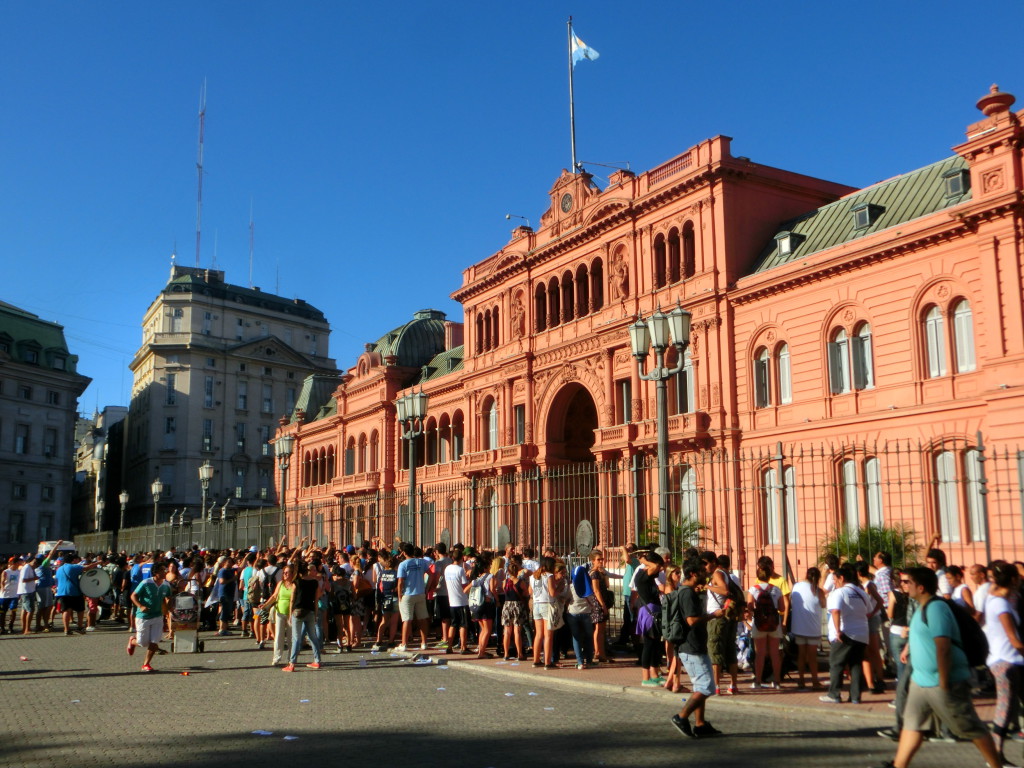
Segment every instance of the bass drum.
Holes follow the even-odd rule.
[[[102,597],[110,591],[111,587],[111,580],[109,574],[101,568],[95,568],[83,572],[79,578],[79,587],[83,595],[87,597],[97,599]]]

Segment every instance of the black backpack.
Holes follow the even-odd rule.
[[[662,633],[665,640],[678,647],[686,641],[690,628],[683,613],[681,596],[684,589],[691,589],[687,587],[681,587],[668,595],[664,607],[662,627]]]
[[[960,635],[960,643],[953,643],[962,649],[971,668],[985,666],[989,649],[987,638],[981,626],[968,611],[955,602],[943,600],[951,611],[956,622]],[[934,597],[926,605],[922,613],[922,621],[927,626],[927,619],[928,607],[936,600],[942,600],[942,598]]]

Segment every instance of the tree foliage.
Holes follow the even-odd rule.
[[[855,561],[859,558],[870,563],[875,553],[881,551],[891,553],[894,567],[903,567],[917,564],[923,547],[917,540],[917,533],[910,527],[902,523],[890,527],[882,526],[871,526],[854,529],[842,528],[835,530],[819,542],[819,556],[822,560],[826,554],[836,554],[843,560]]]

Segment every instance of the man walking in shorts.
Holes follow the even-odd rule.
[[[153,657],[159,650],[159,642],[163,633],[163,616],[168,611],[171,595],[171,587],[165,582],[166,565],[162,563],[153,563],[150,577],[142,581],[132,594],[131,599],[137,610],[135,620],[136,634],[128,639],[127,654],[133,656],[136,646],[146,647],[146,655],[141,671],[146,672],[153,671],[151,664]]]
[[[77,613],[77,627],[80,632],[85,633],[84,619],[85,609],[85,599],[79,586],[79,578],[84,571],[99,567],[99,562],[94,562],[84,566],[80,562],[79,556],[75,553],[71,553],[67,558],[65,563],[57,570],[56,577],[57,587],[56,596],[59,602],[62,615],[64,632],[66,636],[72,636],[71,625],[72,613]]]
[[[400,652],[406,651],[411,639],[413,623],[417,626],[421,639],[420,649],[426,651],[428,614],[425,594],[426,586],[425,578],[429,562],[420,557],[416,557],[413,545],[404,542],[400,548],[405,557],[397,568],[397,589],[400,615],[403,622],[401,645],[396,649]]]
[[[908,595],[920,606],[911,620],[909,636],[910,657],[913,665],[896,756],[894,760],[881,763],[879,768],[907,768],[931,726],[933,714],[958,737],[971,740],[984,757],[991,768],[1001,768],[1003,762],[986,726],[979,718],[971,700],[971,669],[961,645],[962,641],[956,619],[945,601],[935,597],[939,587],[937,574],[931,568],[915,567],[906,570]]]
[[[705,738],[722,733],[704,719],[706,699],[715,694],[711,660],[708,654],[707,637],[707,621],[722,611],[706,614],[704,596],[696,591],[705,584],[706,574],[704,562],[693,560],[686,563],[683,568],[683,580],[676,599],[680,601],[680,611],[689,628],[684,641],[677,648],[678,656],[691,682],[692,692],[681,711],[672,718],[672,722],[681,733],[692,738]],[[694,714],[694,726],[690,724],[689,717]]]

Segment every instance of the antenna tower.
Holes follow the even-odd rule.
[[[254,249],[254,231],[253,208],[253,203],[251,197],[250,204],[249,237],[249,287],[251,291],[253,288],[253,271]]]
[[[202,200],[203,172],[203,155],[206,97],[206,80],[204,79],[201,91],[199,113],[199,133],[197,167],[198,184],[197,191],[197,213],[196,236],[196,256],[195,265],[198,269],[200,264],[201,226]]]

